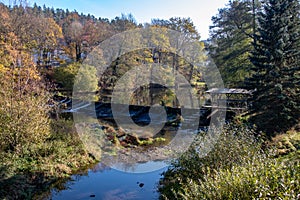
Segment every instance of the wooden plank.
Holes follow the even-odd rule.
[[[211,118],[212,116],[218,112],[218,108],[217,110],[214,110],[211,114],[207,116],[207,119]]]
[[[246,108],[242,107],[244,108],[232,107],[226,107],[212,106],[205,106],[205,105],[202,107],[207,108],[221,109],[236,110],[244,110],[248,109]]]
[[[253,92],[245,89],[239,88],[213,88],[211,89],[206,91],[206,93],[215,94],[244,94],[251,95],[252,93]]]

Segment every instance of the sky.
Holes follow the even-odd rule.
[[[216,15],[218,13],[218,9],[224,7],[230,0],[145,0],[75,0],[27,0],[29,5],[33,5],[35,1],[38,5],[43,6],[44,4],[48,7],[60,8],[65,9],[67,8],[71,11],[75,10],[80,13],[88,14],[89,13],[97,17],[113,19],[117,16],[121,16],[121,14],[132,14],[138,23],[144,23],[149,22],[150,24],[152,18],[167,19],[174,17],[190,17],[201,36],[202,41],[203,40],[207,39],[209,35],[209,27],[211,24],[211,17]],[[10,6],[14,0],[0,0],[2,2]]]

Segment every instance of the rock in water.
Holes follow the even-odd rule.
[[[144,183],[140,183],[139,186],[140,187],[142,188],[144,185]]]

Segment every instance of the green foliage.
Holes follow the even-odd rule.
[[[252,64],[249,59],[250,52],[253,50],[252,41],[253,43],[253,32],[255,28],[253,21],[253,8],[252,1],[245,1],[235,0],[230,2],[226,8],[219,9],[219,12],[217,16],[212,17],[213,24],[210,28],[211,37],[209,43],[210,56],[212,57],[222,76],[224,82],[227,87],[242,87],[244,83],[244,79],[250,76],[251,72]],[[255,1],[255,8],[254,12],[256,12],[257,3]]]
[[[80,63],[73,63],[63,67],[59,67],[54,69],[54,72],[53,77],[56,82],[60,84],[61,84],[62,88],[63,88],[67,90],[72,91],[75,79],[77,74],[80,67]]]
[[[189,184],[185,185],[182,192],[177,195],[178,199],[259,199],[297,199],[300,189],[299,185],[300,175],[299,177],[300,171],[299,163],[280,163],[275,160],[267,160],[259,159],[247,164],[244,166],[234,166],[230,169],[221,169],[217,171],[210,171],[203,177],[203,181],[196,181],[190,180]]]
[[[288,130],[293,126],[297,124],[300,118],[299,85],[299,63],[300,34],[299,36],[300,24],[299,14],[300,9],[298,0],[291,0],[287,1],[283,0],[278,1],[270,0],[264,4],[264,12],[260,13],[259,18],[259,22],[258,33],[255,37],[254,50],[251,57],[251,61],[254,65],[255,74],[247,81],[248,88],[256,90],[253,97],[252,110],[253,115],[251,119],[260,129],[271,135],[277,132],[284,132]]]
[[[189,18],[173,17],[168,20],[156,19],[152,19],[152,20],[151,24],[154,26],[165,27],[173,30],[178,31],[185,34],[188,38],[198,40],[200,40],[200,35],[196,29],[196,28],[191,19]]]
[[[289,131],[285,134],[278,135],[273,138],[272,139],[272,145],[275,146],[276,152],[278,156],[282,156],[284,159],[286,155],[289,158],[290,155],[295,154],[297,155],[300,156],[300,132],[294,131]],[[299,159],[300,157],[298,157],[298,158]]]
[[[94,100],[94,101],[98,100],[98,98],[95,93],[98,89],[98,84],[97,69],[93,66],[88,65],[84,64],[85,65],[81,65],[75,78],[74,82],[73,93],[77,93],[76,97],[79,97],[81,100],[85,100],[89,101]],[[83,95],[78,95],[81,93]]]
[[[243,125],[228,125],[219,135],[218,142],[214,146],[212,150],[204,157],[200,157],[196,150],[197,147],[201,142],[202,135],[199,135],[199,141],[192,145],[190,151],[181,156],[178,160],[176,160],[164,175],[164,179],[162,181],[163,187],[159,190],[170,199],[175,198],[172,189],[176,194],[182,192],[182,188],[187,184],[189,178],[201,181],[208,172],[208,171],[220,169],[229,169],[237,163],[243,164],[248,162],[260,151],[260,144],[255,142],[254,131]]]
[[[97,71],[95,67],[78,63],[73,63],[63,67],[59,67],[54,69],[54,72],[53,77],[57,83],[59,83],[62,88],[68,91],[72,91],[74,86],[75,80],[76,82],[76,88],[75,88],[77,92],[95,92],[98,88],[98,86]]]
[[[300,169],[299,160],[287,161],[289,160],[282,161],[273,157],[274,153],[263,152],[261,149],[261,143],[253,137],[254,131],[242,125],[232,125],[225,128],[213,150],[201,159],[196,152],[192,150],[173,163],[171,167],[164,174],[164,178],[160,181],[161,185],[160,189],[161,195],[160,199],[255,199],[259,198],[264,199],[272,199],[276,198],[287,199],[297,199],[300,191],[299,183],[300,179]]]

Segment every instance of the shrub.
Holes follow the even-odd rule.
[[[212,151],[208,153],[206,157],[200,158],[195,150],[198,144],[194,144],[190,151],[174,162],[168,170],[164,173],[164,177],[160,182],[161,199],[252,199],[256,198],[269,199],[277,198],[280,199],[295,199],[299,198],[300,186],[299,188],[300,173],[299,160],[280,162],[279,159],[274,158],[274,154],[270,151],[262,152],[261,147],[262,143],[256,139],[254,131],[243,125],[227,125],[220,135],[219,139]]]
[[[76,90],[79,91],[88,92],[86,91],[92,92],[96,91],[98,88],[98,86],[97,71],[95,67],[89,65],[77,63],[72,63],[64,67],[61,67],[55,68],[53,77],[57,83],[61,84],[62,87],[66,90],[72,91],[73,89],[74,83],[76,83]]]
[[[49,188],[64,183],[62,182],[76,171],[80,170],[80,168],[85,167],[95,162],[95,161],[84,149],[84,147],[74,128],[72,121],[60,119],[51,121],[51,129],[50,136],[42,143],[35,143],[23,150],[23,154],[16,156],[14,152],[0,152],[0,199],[35,199],[34,196],[38,194],[38,199],[40,199],[40,193],[45,192],[46,195]]]
[[[0,94],[0,149],[4,151],[11,151],[17,154],[21,154],[26,148],[34,144],[44,142],[50,133],[49,120],[48,114],[49,108],[47,104],[48,103],[49,95],[45,90],[43,84],[35,67],[24,67],[20,68],[7,68],[6,72],[0,74],[1,89]]]
[[[259,199],[295,199],[299,198],[299,194],[300,188],[299,184],[300,176],[300,170],[299,163],[280,163],[273,159],[254,159],[253,161],[244,165],[233,165],[230,169],[210,170],[204,175],[202,180],[198,180],[188,179],[187,183],[183,184],[182,191],[174,194],[179,199]]]

